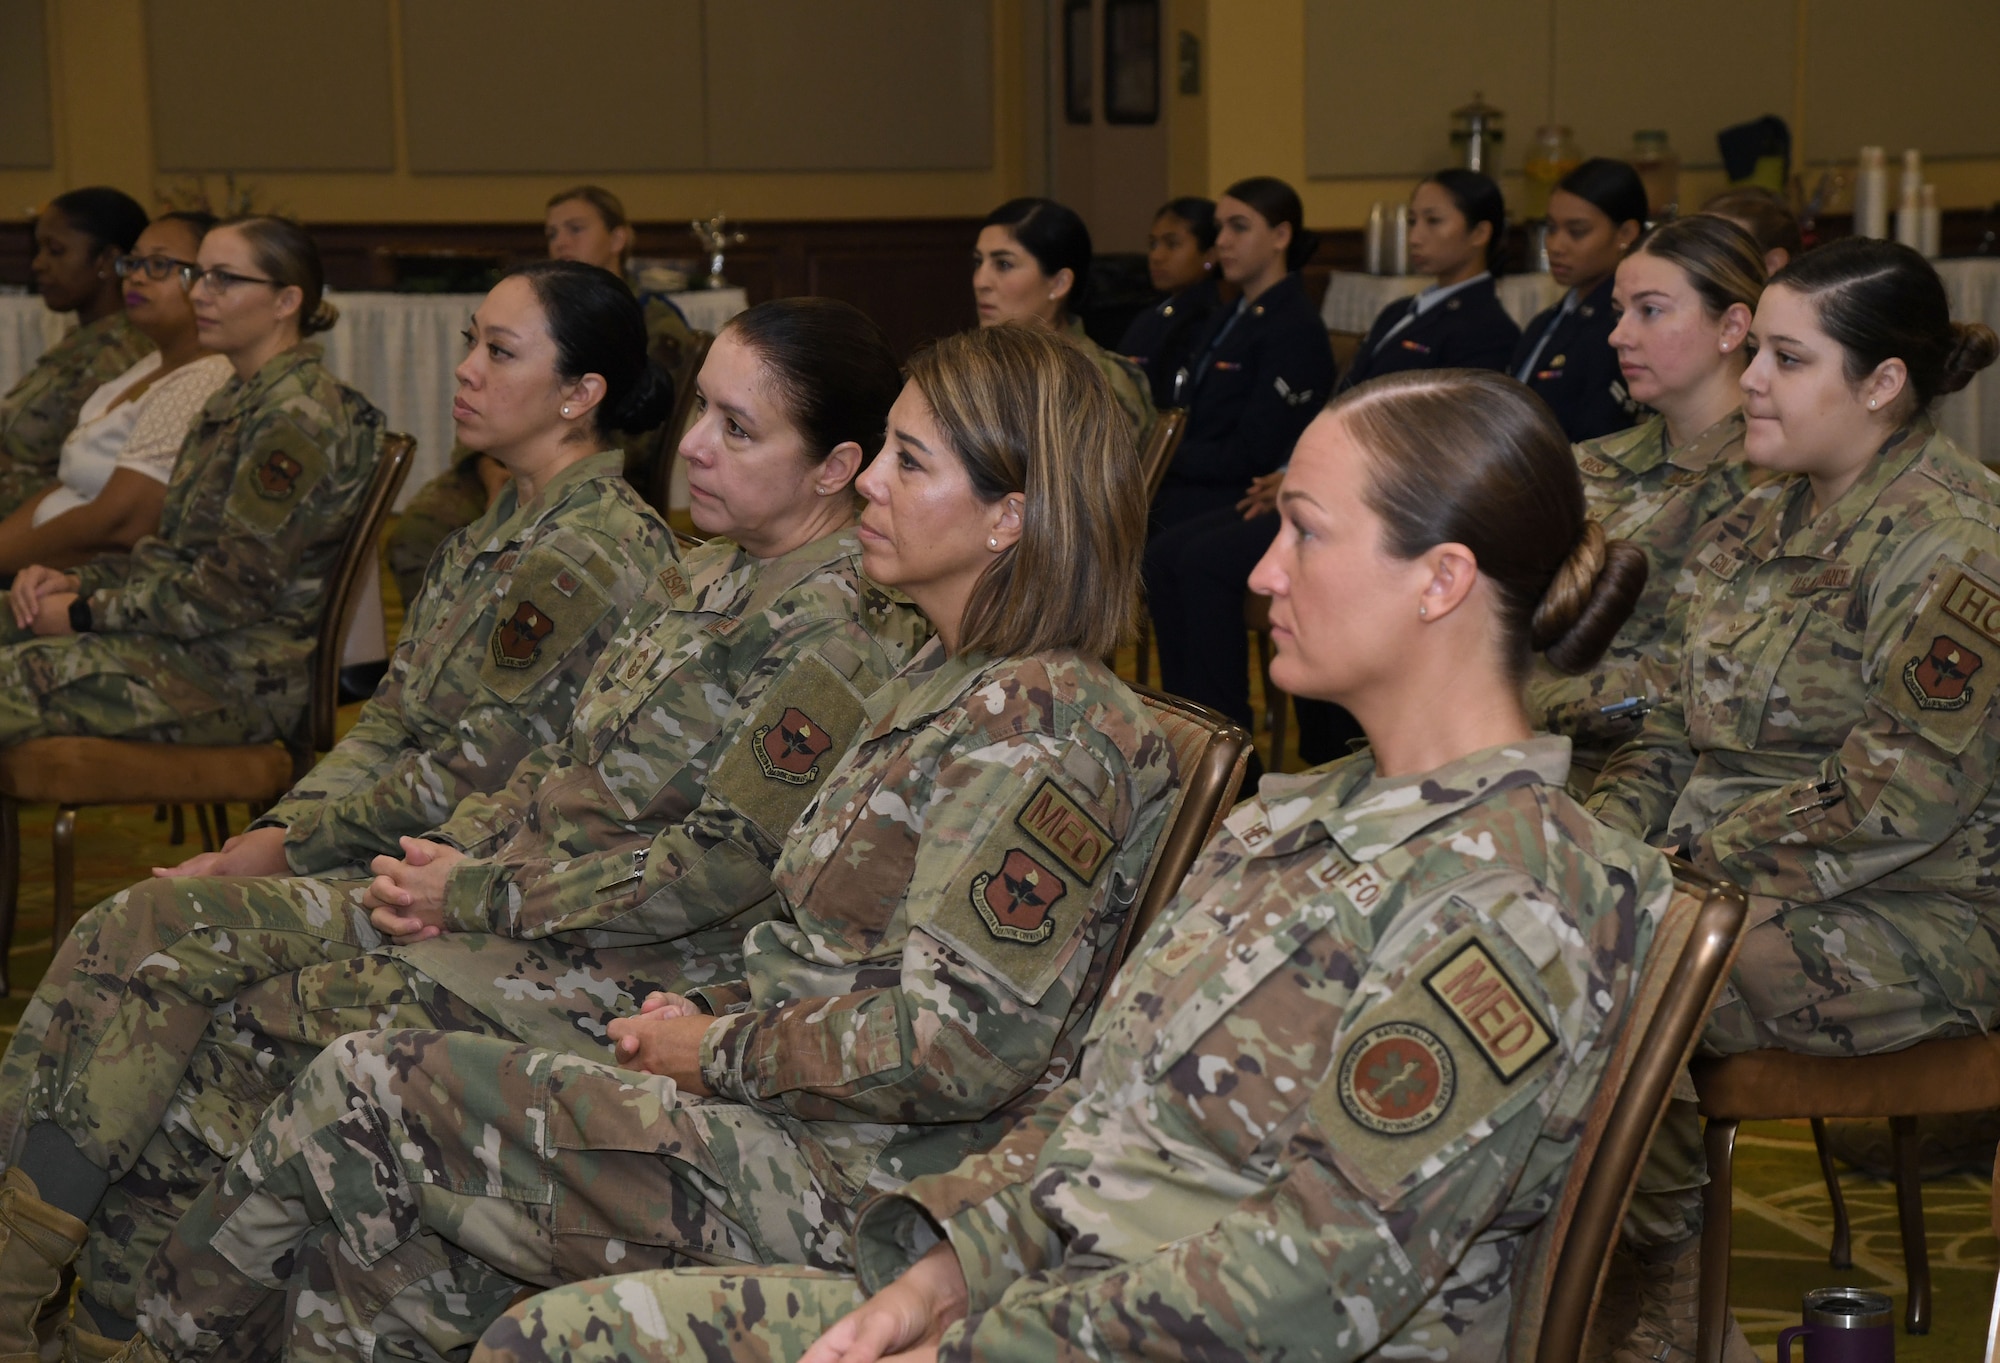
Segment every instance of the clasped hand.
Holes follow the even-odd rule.
[[[370,863],[374,876],[362,898],[376,928],[401,946],[439,936],[443,930],[443,902],[449,870],[464,858],[465,854],[444,844],[406,836],[400,839],[404,857],[378,856]]]
[[[9,600],[16,626],[42,636],[71,634],[68,609],[81,588],[80,578],[60,570],[40,565],[31,565],[18,572],[9,591]]]
[[[618,1065],[673,1079],[681,1090],[699,1096],[712,1094],[701,1076],[700,1055],[703,1037],[714,1019],[685,997],[674,993],[654,992],[643,1001],[638,1014],[611,1020],[607,1027]]]

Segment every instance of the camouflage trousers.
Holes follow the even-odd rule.
[[[484,1363],[666,1363],[692,1359],[726,1358],[744,1363],[778,1363],[799,1358],[825,1329],[861,1304],[865,1296],[853,1276],[796,1268],[752,1269],[700,1268],[664,1273],[618,1275],[551,1290],[513,1308],[490,1327],[480,1342]]]
[[[359,955],[380,942],[357,898],[365,883],[273,878],[147,880],[93,908],[64,942],[0,1061],[0,1154],[15,1159],[28,1126],[52,1121],[112,1179],[77,1267],[88,1297],[120,1315],[133,1316],[143,1268],[175,1220],[245,1141],[261,1112],[331,1039],[347,1031],[384,1023],[466,1027],[489,1025],[392,959]]]
[[[384,1357],[442,1358],[472,1345],[527,1285],[550,1287],[616,1273],[696,1265],[793,1263],[831,1271],[846,1267],[850,1209],[823,1189],[785,1125],[751,1107],[686,1098],[671,1081],[596,1061],[476,1035],[407,1031],[351,1034],[330,1045],[266,1114],[241,1153],[193,1204],[152,1261],[138,1317],[150,1340],[176,1359],[209,1358],[222,1350],[297,1360]]]
[[[281,737],[279,723],[270,713],[210,687],[189,673],[182,649],[167,637],[127,633],[32,638],[15,629],[9,616],[0,649],[0,745],[37,737],[89,735],[206,744],[262,743]]]
[[[1957,1007],[1915,947],[1882,914],[1833,901],[1789,908],[1747,930],[1735,965],[1699,1043],[1703,1054],[1726,1055],[1770,1047],[1829,1058],[1890,1052],[1922,1041],[1979,1032],[1982,1020]],[[1663,1247],[1699,1235],[1702,1225],[1702,1192],[1707,1180],[1699,1117],[1691,1084],[1683,1080],[1642,1167],[1624,1227],[1625,1241],[1637,1248]]]

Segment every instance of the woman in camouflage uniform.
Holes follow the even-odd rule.
[[[124,315],[123,288],[114,266],[130,250],[149,222],[145,210],[127,195],[105,186],[73,190],[54,199],[36,218],[32,273],[39,293],[50,311],[77,313],[79,327],[50,348],[0,400],[0,517],[55,481],[62,445],[90,394],[125,371],[152,348],[152,343],[129,324]]]
[[[1580,676],[1566,676],[1543,663],[1530,670],[1528,709],[1537,726],[1570,736],[1574,744],[1570,790],[1582,800],[1611,751],[1636,734],[1647,710],[1672,686],[1678,660],[1666,650],[1674,608],[1687,599],[1678,589],[1694,539],[1712,520],[1729,511],[1763,475],[1744,460],[1741,375],[1749,357],[1744,343],[1765,279],[1756,242],[1732,222],[1706,214],[1675,220],[1648,236],[1619,264],[1611,299],[1621,316],[1610,338],[1629,392],[1657,413],[1632,429],[1576,446],[1588,507],[1609,533],[1643,548],[1650,564],[1646,592],[1600,663]]]
[[[786,830],[859,726],[861,700],[901,665],[927,633],[919,616],[861,578],[850,483],[881,432],[900,378],[885,339],[856,309],[826,300],[785,300],[745,312],[725,331],[702,374],[703,413],[682,445],[695,483],[697,524],[727,534],[660,568],[570,700],[559,734],[469,793],[439,823],[420,791],[401,800],[425,832],[372,864],[400,889],[395,914],[365,896],[367,880],[205,881],[206,893],[127,892],[155,916],[146,941],[121,942],[115,912],[79,928],[81,962],[55,1010],[75,1037],[34,1072],[24,1116],[68,1140],[70,1158],[38,1175],[46,1207],[12,1168],[0,1193],[0,1225],[60,1224],[72,1252],[92,1206],[82,1267],[92,1322],[107,1329],[135,1313],[139,1275],[152,1248],[289,1079],[339,1034],[387,1022],[470,1029],[604,1055],[605,1015],[632,1008],[649,992],[737,974],[743,914],[771,897],[770,869]],[[527,598],[498,595],[486,632],[427,660],[507,680],[533,672],[510,664],[566,638],[568,605],[598,590],[591,567],[525,556],[513,572]],[[460,397],[473,426],[491,419],[492,385],[521,361],[524,329],[481,314],[479,342],[493,377]],[[298,801],[314,852],[396,839],[355,832],[350,806],[329,827]],[[758,761],[787,749],[765,733],[795,706],[820,722],[802,740],[810,760]],[[578,403],[566,387],[545,392],[545,415],[563,423],[587,423],[598,398]],[[642,361],[628,293],[602,307],[624,321],[628,363]],[[583,319],[585,335],[620,334],[601,316]]]
[[[1517,689],[1532,647],[1572,671],[1595,660],[1643,581],[1644,557],[1589,522],[1568,442],[1545,408],[1499,374],[1419,370],[1370,381],[1342,397],[1300,440],[1279,499],[1285,526],[1250,582],[1273,600],[1274,676],[1289,692],[1339,701],[1364,724],[1372,748],[1301,777],[1272,776],[1232,814],[1113,986],[1073,1081],[1047,1095],[991,1150],[874,1200],[854,1229],[860,1281],[792,1269],[753,1275],[718,1268],[589,1282],[526,1302],[488,1332],[477,1359],[585,1363],[697,1356],[863,1363],[881,1355],[955,1360],[1365,1358],[1496,1359],[1506,1350],[1512,1273],[1561,1190],[1584,1116],[1627,1015],[1640,962],[1671,886],[1664,857],[1595,823],[1563,792],[1568,741],[1532,733]]]
[[[739,976],[611,1023],[621,1065],[437,1032],[372,1033],[340,1040],[293,1088],[155,1259],[141,1317],[153,1349],[193,1356],[232,1336],[300,1358],[407,1348],[426,1355],[468,1346],[527,1282],[545,1286],[611,1269],[702,1261],[849,1263],[851,1210],[868,1191],[943,1170],[998,1136],[1070,1067],[1173,798],[1172,750],[1137,699],[1099,661],[1129,624],[1144,498],[1130,441],[1100,375],[1074,348],[1038,329],[1003,327],[955,336],[913,359],[885,449],[863,479],[862,549],[871,575],[908,593],[937,628],[937,637],[866,709],[862,737],[793,826],[776,869],[774,917],[750,929]],[[799,703],[761,729],[759,766],[789,774],[822,760],[815,701]],[[402,1131],[378,1149],[341,1115],[350,1101]],[[370,1241],[364,1265],[335,1247],[350,1233]],[[263,1310],[281,1280],[293,1298],[286,1313]]]
[[[1993,874],[2000,821],[2000,704],[2000,480],[1936,431],[1928,408],[1995,359],[1996,337],[1982,325],[1953,323],[1937,272],[1909,247],[1859,238],[1815,249],[1781,270],[1763,294],[1749,338],[1756,355],[1744,376],[1747,459],[1777,475],[1715,523],[1692,552],[1677,683],[1603,772],[1589,806],[1611,825],[1681,849],[1701,869],[1747,890],[1752,907],[1740,954],[1702,1044],[1715,1054],[1774,1047],[1830,1057],[1890,1052],[1927,1039],[1991,1031],[2000,1021],[2000,903]],[[1638,1327],[1622,1357],[1652,1359],[1694,1350],[1703,1164],[1693,1102],[1676,1103],[1654,1145],[1625,1234],[1651,1272]]]
[[[342,741],[246,833],[104,903],[81,921],[44,977],[0,1065],[0,1151],[60,1206],[87,1218],[106,1177],[121,1179],[156,1128],[219,990],[210,956],[226,958],[225,977],[286,968],[362,946],[345,915],[310,912],[325,901],[321,886],[279,876],[352,877],[405,836],[436,826],[465,796],[494,790],[522,757],[566,728],[589,670],[659,566],[674,559],[670,532],[631,492],[597,424],[605,409],[630,426],[664,417],[668,389],[649,374],[640,311],[620,281],[595,267],[551,262],[522,269],[498,284],[473,318],[454,411],[461,434],[516,475],[487,516],[456,536],[430,567],[430,589],[408,620],[387,677]],[[87,1295],[103,1275],[86,1273]]]

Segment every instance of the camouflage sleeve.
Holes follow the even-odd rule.
[[[1657,703],[1673,682],[1667,668],[1648,657],[1608,660],[1583,675],[1568,676],[1538,669],[1528,688],[1528,714],[1536,727],[1600,747],[1631,741],[1640,733],[1644,713]]]
[[[1679,794],[1693,770],[1695,759],[1686,727],[1685,712],[1676,688],[1669,688],[1647,716],[1638,735],[1614,752],[1599,775],[1585,808],[1607,826],[1648,842],[1665,831]]]
[[[287,408],[263,412],[245,433],[232,487],[215,541],[190,558],[159,537],[136,545],[127,577],[115,587],[92,584],[92,610],[98,629],[195,639],[256,623],[270,616],[310,545],[326,536],[328,523],[350,510],[358,484],[354,469],[337,467],[337,437],[323,426],[315,427]]]
[[[1282,1357],[1346,1360],[1366,1357],[1433,1295],[1505,1204],[1529,1158],[1541,1125],[1540,1108],[1529,1103],[1393,1207],[1384,1210],[1320,1159],[1299,1159],[1278,1182],[1237,1206],[1206,1231],[1164,1244],[1155,1254],[1085,1276],[1023,1276],[993,1305],[946,1330],[937,1354],[941,1363],[1009,1363],[1061,1358],[1136,1357],[1206,1361]]]
[[[1757,893],[1797,901],[1826,900],[1883,877],[1933,851],[1979,809],[2000,770],[2000,708],[1982,670],[2000,667],[2000,535],[1991,527],[1960,520],[1916,538],[1884,575],[1863,644],[1869,687],[1864,718],[1812,776],[1759,794],[1697,837],[1691,850],[1696,863]]]
[[[449,818],[463,798],[493,785],[538,746],[557,741],[583,681],[655,570],[666,532],[648,536],[637,526],[628,537],[569,530],[553,545],[532,550],[521,559],[498,606],[494,636],[505,630],[523,601],[554,620],[555,628],[542,637],[530,667],[513,667],[502,649],[481,636],[465,641],[481,646],[477,676],[442,741],[419,743],[402,719],[401,676],[369,706],[376,721],[358,745],[344,740],[287,799],[298,807],[288,829],[287,853],[294,867],[346,865],[397,849],[399,836],[420,834]]]
[[[940,754],[928,788],[883,789],[868,801],[876,817],[916,817],[899,811],[927,811],[900,911],[910,928],[897,953],[862,967],[866,987],[836,998],[807,998],[723,1018],[709,1029],[701,1046],[703,1079],[720,1095],[810,1119],[944,1122],[984,1118],[1042,1078],[1073,1011],[1088,1004],[1094,964],[1114,943],[1168,809],[1163,797],[1135,809],[1127,792],[1099,802],[1074,774],[1098,763],[1077,735],[1000,734],[981,726]],[[1118,772],[1102,790],[1108,795],[1131,778]],[[865,847],[850,835],[844,855],[865,855]],[[798,961],[802,977],[816,970],[809,960]]]
[[[862,723],[862,697],[824,655],[863,659],[879,653],[857,622],[846,616],[794,615],[761,633],[772,612],[763,613],[754,634],[747,628],[733,651],[758,660],[740,672],[732,707],[718,717],[715,684],[685,687],[646,710],[644,723],[678,726],[679,779],[691,789],[688,812],[656,833],[570,855],[543,842],[536,856],[510,860],[506,853],[461,863],[449,874],[444,909],[446,927],[529,938],[586,930],[634,943],[669,941],[729,919],[772,895],[771,871],[786,834],[816,787],[766,781],[752,759],[758,726],[774,724],[787,708],[809,695],[836,754],[852,742]],[[671,716],[663,706],[679,703]]]
[[[870,1294],[881,1291],[943,1237],[951,1242],[968,1288],[970,1310],[980,1312],[995,1306],[1013,1283],[1057,1264],[1064,1253],[1061,1239],[1033,1205],[1032,1188],[1042,1147],[1080,1095],[1080,1086],[1072,1080],[1047,1095],[993,1148],[970,1156],[949,1172],[924,1176],[868,1204],[857,1218],[855,1232],[856,1273]]]
[[[476,857],[492,851],[521,828],[526,819],[536,791],[557,764],[563,751],[563,739],[539,746],[516,764],[510,777],[499,789],[463,796],[447,818],[423,835]]]

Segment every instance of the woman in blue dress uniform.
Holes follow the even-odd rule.
[[[1549,405],[1573,443],[1596,438],[1636,424],[1645,410],[1627,394],[1609,336],[1617,321],[1610,304],[1616,266],[1644,232],[1648,201],[1640,177],[1626,162],[1592,157],[1565,176],[1551,194],[1547,222],[1547,251],[1551,276],[1568,291],[1562,300],[1530,321],[1509,366],[1511,372]]]
[[[1152,287],[1166,297],[1133,319],[1116,349],[1146,372],[1156,407],[1162,410],[1174,405],[1174,377],[1194,359],[1193,347],[1204,326],[1221,305],[1213,251],[1217,230],[1213,200],[1185,195],[1170,201],[1158,211],[1148,234],[1148,270]]]

